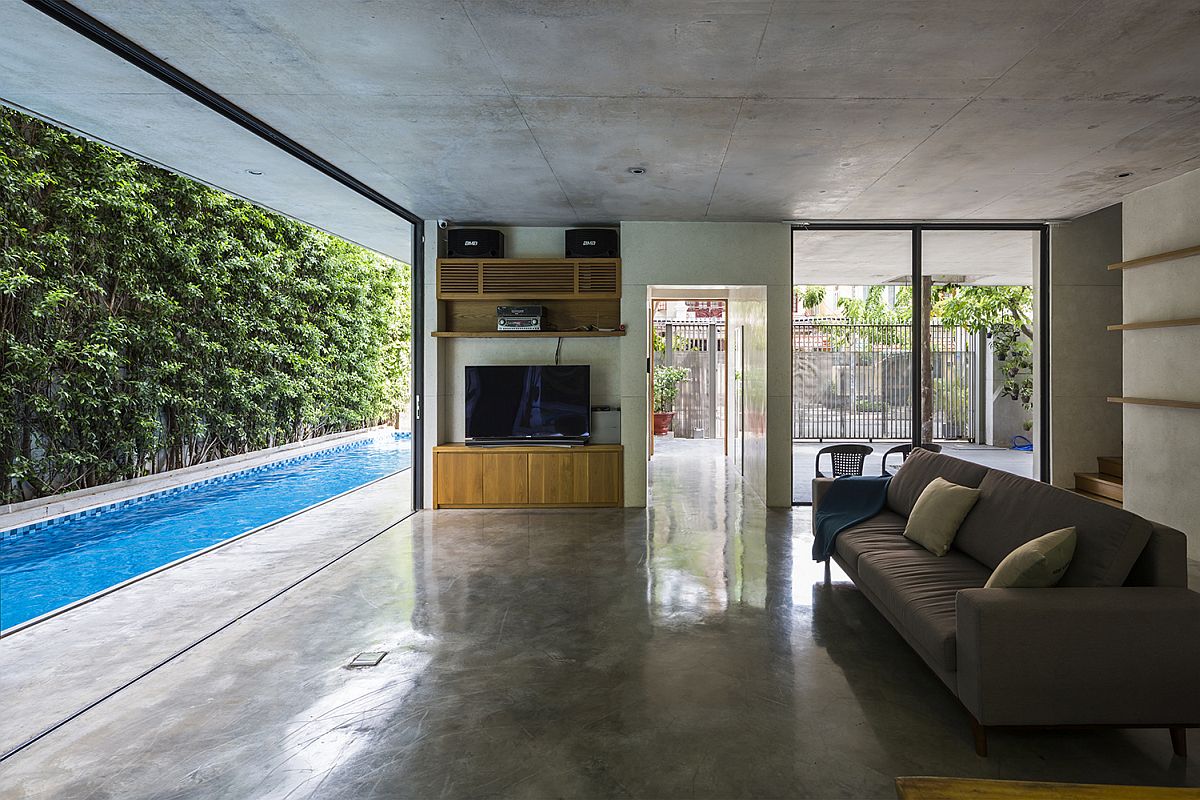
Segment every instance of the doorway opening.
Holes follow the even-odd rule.
[[[650,429],[649,454],[721,459],[729,453],[729,412],[728,303],[723,297],[655,297],[650,300],[650,373],[649,377]]]

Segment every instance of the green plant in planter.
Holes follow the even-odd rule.
[[[690,371],[685,368],[670,366],[655,367],[653,385],[653,409],[655,413],[665,413],[672,410],[672,405],[679,392],[679,383],[688,377]]]

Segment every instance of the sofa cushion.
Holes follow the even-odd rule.
[[[979,493],[978,489],[958,485],[936,476],[921,493],[908,520],[904,533],[905,537],[920,544],[936,556],[943,556],[948,552],[959,527],[978,499]]]
[[[974,560],[953,550],[945,556],[936,556],[921,548],[906,551],[881,551],[863,554],[858,561],[859,580],[875,595],[901,627],[900,633],[935,667],[950,672],[955,671],[957,666],[956,629],[956,593],[962,589],[983,587],[991,572]]]
[[[917,500],[924,489],[936,477],[941,477],[952,483],[976,489],[989,470],[980,465],[921,449],[915,449],[890,481],[887,496],[887,508],[906,517],[910,515]]]
[[[835,543],[835,550],[851,569],[857,569],[857,561],[865,553],[887,550],[906,550],[921,549],[919,545],[907,539],[903,535],[906,523],[906,518],[885,509],[874,517],[845,529],[838,534]]]
[[[990,470],[980,485],[981,497],[958,531],[953,547],[993,570],[1011,552],[1027,542],[1059,528],[1076,527],[1076,546],[1072,562],[1058,585],[1084,587],[1121,586],[1149,540],[1152,527],[1149,522],[1129,512],[1088,499],[1072,492],[999,470]]]
[[[1068,527],[1044,535],[1022,545],[1003,559],[990,576],[984,588],[1048,588],[1054,586],[1064,575],[1072,560],[1077,537],[1075,527]]]

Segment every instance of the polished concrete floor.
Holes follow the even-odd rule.
[[[1173,758],[1166,731],[998,732],[989,759],[975,757],[965,715],[948,691],[836,569],[829,582],[808,557],[808,510],[767,510],[747,495],[719,456],[700,458],[683,448],[654,457],[651,504],[647,510],[559,511],[443,511],[416,515],[0,764],[0,798],[257,798],[894,797],[894,776],[920,774],[1151,784],[1200,784],[1200,762]],[[86,654],[77,640],[86,635],[98,651],[148,647],[189,615],[182,609],[131,637],[101,619],[61,634],[78,659]],[[354,653],[388,650],[377,668],[348,669]]]

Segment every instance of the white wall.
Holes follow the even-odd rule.
[[[1136,513],[1183,530],[1188,536],[1189,557],[1200,558],[1200,491],[1196,491],[1200,459],[1200,411],[1127,405],[1123,407],[1125,507]],[[1179,327],[1112,334],[1122,336],[1124,395],[1200,402],[1200,327]],[[1200,169],[1130,195],[1123,201],[1124,260],[1200,245]],[[1123,271],[1123,319],[1127,322],[1179,318],[1200,317],[1200,255]]]
[[[742,472],[745,484],[766,503],[768,491],[768,435],[767,426],[768,404],[767,381],[767,313],[768,294],[766,286],[742,286],[730,290],[729,313],[729,327],[731,338],[738,328],[744,328],[742,362],[744,460]],[[737,420],[731,420],[731,430]]]
[[[766,465],[765,487],[759,488],[769,506],[790,506],[791,462],[790,306],[791,288],[791,233],[788,225],[769,223],[624,222],[621,227],[622,282],[622,320],[628,325],[628,335],[620,340],[622,430],[625,449],[625,494],[627,506],[646,505],[647,412],[646,359],[648,355],[647,300],[650,286],[763,287],[766,293],[766,318],[757,317],[766,346],[767,443],[764,457]]]
[[[1075,472],[1096,472],[1096,457],[1122,455],[1122,407],[1107,402],[1106,397],[1121,394],[1122,376],[1122,334],[1106,331],[1106,326],[1119,321],[1122,312],[1121,273],[1107,270],[1107,265],[1122,260],[1122,206],[1116,205],[1051,228],[1051,293],[1050,326],[1051,372],[1051,481],[1056,486],[1073,488]]]

